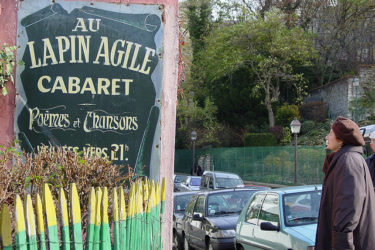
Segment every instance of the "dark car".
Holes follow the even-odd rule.
[[[211,190],[213,191],[200,192],[194,195],[187,207],[182,220],[183,224],[183,232],[182,232],[185,250],[191,249],[191,247],[203,249],[234,249],[235,226],[240,213],[247,202],[250,198],[258,189],[254,188],[237,188],[235,189]]]
[[[190,191],[188,192],[180,192],[174,193],[174,198],[173,219],[173,249],[183,249],[183,240],[182,233],[183,229],[182,224],[182,219],[184,215],[185,210],[193,195],[197,193],[197,191]]]

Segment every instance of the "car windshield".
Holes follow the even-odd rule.
[[[216,177],[216,188],[233,188],[243,184],[242,180],[237,178],[232,178]]]
[[[201,180],[201,178],[199,177],[194,177],[190,179],[190,186],[200,186]]]
[[[321,194],[321,190],[315,190],[317,191],[296,193],[284,195],[283,199],[284,219],[286,226],[296,226],[301,225],[312,224],[317,223],[320,204]]]
[[[257,190],[238,190],[234,191],[210,194],[207,201],[207,217],[227,215],[236,213],[240,213],[245,205],[252,195]]]
[[[182,182],[186,180],[188,176],[182,175],[176,175],[174,181],[174,183],[178,183]]]
[[[174,198],[174,212],[180,213],[185,211],[186,207],[190,201],[191,197],[195,194],[193,193],[189,194],[176,196]]]

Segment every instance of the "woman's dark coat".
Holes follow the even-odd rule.
[[[360,250],[375,249],[375,197],[371,177],[365,161],[362,156],[362,146],[356,146],[346,145],[337,152],[332,159],[326,172],[324,180],[320,207],[315,249],[358,249]]]

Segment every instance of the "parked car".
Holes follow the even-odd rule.
[[[322,186],[309,185],[311,186],[303,186],[273,189],[265,191],[260,191],[254,194],[241,213],[237,222],[235,239],[236,243],[236,249],[242,250],[247,249],[299,249],[303,250],[314,249],[319,210]]]
[[[182,224],[182,220],[186,207],[190,201],[193,196],[193,195],[197,193],[197,191],[190,191],[186,192],[180,192],[174,193],[174,197],[173,220],[173,249],[183,249],[183,240],[182,233],[183,229]]]
[[[201,176],[188,176],[186,180],[182,182],[181,183],[180,187],[180,191],[198,191],[200,188],[201,180]]]
[[[360,131],[362,132],[362,135],[365,141],[364,154],[367,156],[369,156],[373,154],[373,152],[369,145],[371,143],[371,139],[369,137],[370,133],[375,131],[375,124],[371,125],[365,126],[364,127],[360,127]]]
[[[181,183],[187,179],[188,177],[188,175],[174,175],[174,190],[175,192],[180,191],[181,185]]]
[[[237,174],[225,172],[215,171],[205,171],[202,176],[202,179],[200,187],[201,190],[207,190],[218,189],[227,188],[244,187],[244,184],[242,180]]]
[[[235,188],[237,189],[214,190],[196,193],[192,198],[185,211],[183,219],[183,232],[182,232],[185,250],[191,249],[191,247],[205,249],[234,249],[234,244],[235,228],[238,217],[244,206],[250,198],[259,189],[251,188]]]

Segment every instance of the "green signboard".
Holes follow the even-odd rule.
[[[72,2],[61,2],[50,5],[50,1],[20,1],[18,16],[18,59],[24,60],[24,66],[17,69],[17,105],[15,119],[15,129],[22,146],[27,151],[37,152],[42,149],[55,150],[59,146],[66,150],[81,152],[88,155],[101,155],[119,164],[130,165],[146,176],[159,171],[160,159],[160,106],[162,74],[162,5],[123,5],[104,3]]]

